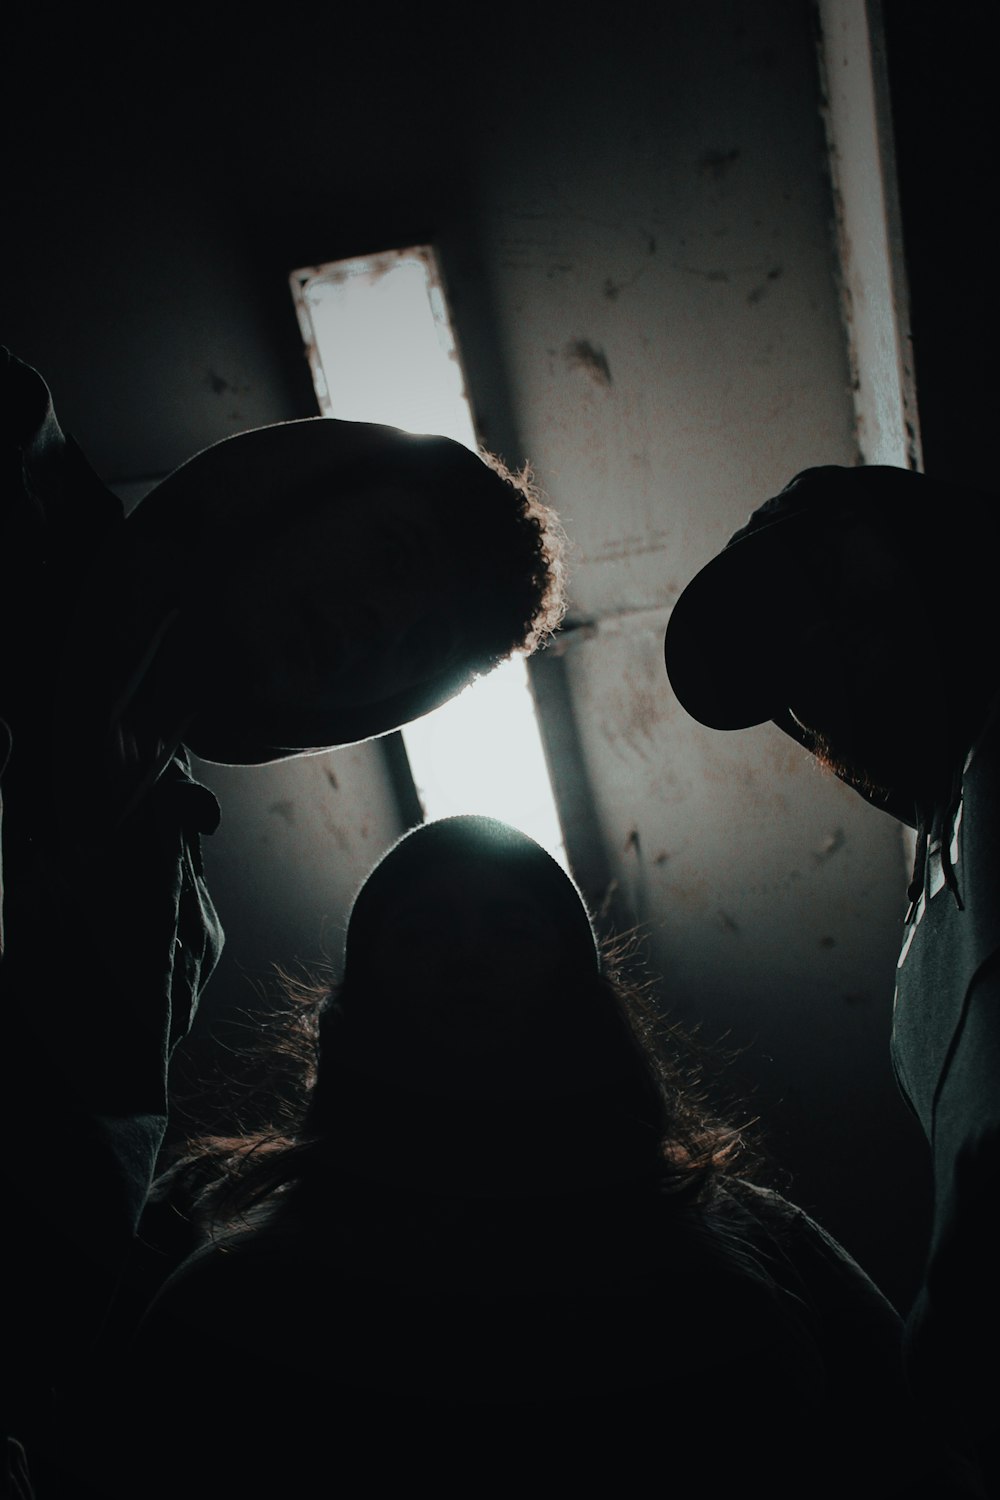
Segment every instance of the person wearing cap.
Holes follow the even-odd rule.
[[[915,1476],[904,1455],[916,1447],[903,1395],[898,1315],[848,1254],[800,1209],[748,1177],[748,1142],[704,1107],[678,1033],[660,1021],[647,984],[596,931],[576,885],[554,858],[518,828],[469,814],[416,827],[390,848],[362,885],[350,910],[338,983],[293,1011],[282,1047],[301,1046],[301,1090],[273,1131],[193,1142],[156,1185],[143,1235],[186,1222],[193,1237],[187,1254],[159,1286],[119,1362],[130,1397],[99,1395],[104,1443],[89,1454],[124,1456],[127,1494],[317,1494],[363,1473],[365,1489],[394,1491],[421,1478],[440,1496],[639,1491],[657,1473],[681,1475],[684,1493],[763,1493],[776,1498],[908,1495]],[[183,1418],[168,1444],[155,1444],[155,1416],[183,1402]]]
[[[806,469],[763,505],[683,590],[668,620],[664,646],[667,675],[679,701],[696,720],[718,730],[735,730],[773,721],[872,804],[915,830],[915,863],[905,902],[890,1052],[899,1087],[923,1127],[933,1155],[933,1219],[921,1289],[907,1320],[907,1364],[911,1383],[933,1424],[969,1468],[972,1494],[1000,1495],[1000,1454],[996,1414],[1000,1407],[1000,1288],[994,1265],[1000,1174],[1000,742],[993,594],[995,497],[887,466]]]
[[[249,766],[368,740],[431,711],[513,652],[531,652],[555,630],[563,607],[559,524],[529,480],[445,437],[414,435],[384,425],[311,418],[238,433],[198,453],[160,482],[129,515],[57,421],[48,387],[39,373],[4,349],[0,352],[2,680],[0,684],[2,963],[0,967],[0,1083],[6,1223],[5,1353],[0,1378],[0,1430],[26,1424],[36,1396],[44,1406],[54,1367],[86,1342],[100,1318],[142,1209],[167,1121],[169,1056],[188,1030],[223,936],[204,879],[200,840],[219,823],[217,800],[192,774],[189,751],[209,761]]]

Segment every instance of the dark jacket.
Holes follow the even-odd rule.
[[[187,1031],[221,948],[222,933],[204,881],[199,839],[219,821],[215,797],[192,778],[186,754],[179,746],[137,798],[135,774],[119,770],[112,729],[123,686],[111,664],[81,650],[95,569],[126,527],[121,505],[58,425],[46,385],[34,370],[2,350],[0,541],[2,788],[3,951],[0,972],[0,1163],[4,1209],[0,1426],[21,1433],[37,1419],[38,1403],[61,1370],[85,1348],[100,1322],[144,1204],[166,1123],[170,1051]]]

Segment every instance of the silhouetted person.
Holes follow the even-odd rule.
[[[3,955],[0,977],[0,1108],[5,1277],[0,1313],[0,1432],[30,1439],[55,1374],[92,1337],[142,1210],[167,1118],[169,1055],[188,1027],[223,940],[202,872],[200,841],[218,822],[216,798],[193,778],[187,751],[232,765],[261,763],[379,736],[437,707],[513,651],[531,651],[557,624],[561,606],[558,526],[529,483],[444,437],[414,436],[384,426],[316,418],[244,432],[207,448],[169,475],[128,516],[57,423],[47,387],[36,371],[3,350],[0,354],[0,576]]]
[[[666,670],[679,700],[698,721],[731,731],[772,720],[866,798],[916,830],[916,856],[905,919],[893,1018],[892,1057],[899,1085],[926,1133],[933,1154],[934,1214],[923,1284],[907,1324],[907,1367],[930,1429],[965,1458],[974,1493],[999,1494],[1000,1286],[994,1265],[1000,1164],[1000,791],[998,768],[994,497],[936,483],[926,476],[888,467],[808,469],[761,507],[681,593],[666,630]]]
[[[454,817],[413,830],[392,848],[361,887],[348,920],[342,983],[299,1018],[305,1091],[291,1131],[197,1144],[157,1185],[158,1212],[188,1223],[198,1242],[157,1293],[122,1368],[130,1399],[99,1402],[108,1414],[91,1454],[97,1474],[126,1450],[125,1492],[241,1497],[422,1484],[445,1496],[530,1493],[637,1493],[651,1483],[709,1495],[882,1496],[908,1493],[897,1449],[906,1431],[897,1315],[852,1258],[797,1207],[738,1176],[739,1133],[709,1116],[692,1092],[644,990],[603,956],[578,890],[553,858],[520,831],[486,818]]]

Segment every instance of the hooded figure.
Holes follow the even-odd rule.
[[[805,470],[762,506],[687,586],[672,611],[665,637],[666,672],[683,707],[707,726],[730,731],[772,720],[870,802],[916,830],[915,861],[909,887],[893,1014],[892,1061],[901,1090],[924,1129],[933,1155],[934,1213],[923,1284],[907,1324],[909,1375],[925,1406],[927,1423],[969,1468],[969,1494],[1000,1496],[1000,1447],[998,1440],[1000,1305],[995,1270],[997,1193],[1000,1186],[1000,767],[994,578],[996,498],[888,466]]]
[[[657,1043],[645,984],[629,980],[600,943],[576,886],[554,858],[520,830],[486,817],[459,816],[414,829],[388,851],[361,886],[347,922],[342,981],[301,1019],[305,1090],[291,1132],[200,1143],[157,1186],[157,1209],[192,1221],[202,1240],[155,1295],[128,1353],[128,1482],[152,1496],[313,1492],[361,1471],[388,1491],[430,1475],[437,1496],[504,1495],[522,1490],[638,1492],[660,1468],[680,1473],[684,1492],[876,1499],[906,1492],[898,1452],[906,1428],[895,1312],[841,1247],[783,1197],[735,1177],[739,1134],[707,1113],[676,1058],[677,1036]],[[184,1391],[185,1420],[150,1474],[150,1410],[169,1408],[173,1389]]]
[[[495,819],[465,814],[410,830],[374,867],[354,901],[347,928],[342,981],[321,1023],[319,1062],[304,1129],[331,1142],[354,1141],[358,1171],[435,1190],[504,1196],[585,1190],[657,1176],[663,1106],[625,1017],[611,1000],[589,913],[573,880],[550,854],[521,831]],[[404,1132],[411,1143],[404,1154],[392,1143]],[[465,1124],[455,1131],[456,1110]]]

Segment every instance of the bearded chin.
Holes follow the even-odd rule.
[[[810,751],[824,770],[833,775],[871,801],[887,801],[892,794],[891,788],[875,773],[862,765],[858,759],[844,746],[835,746],[826,735],[814,731]]]

